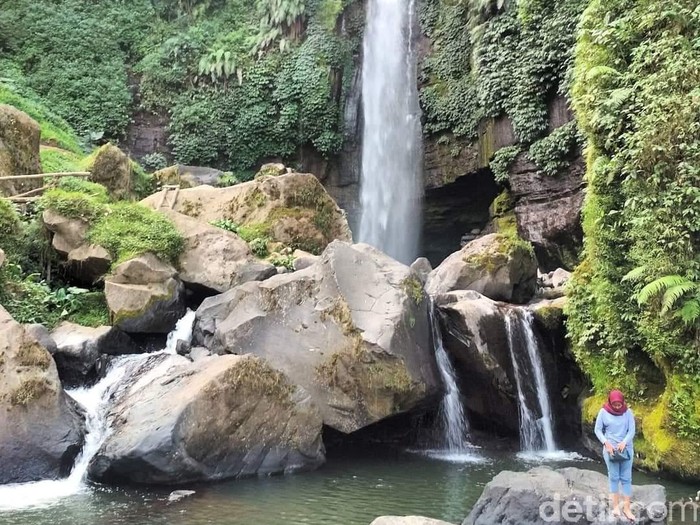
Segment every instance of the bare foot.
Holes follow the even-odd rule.
[[[630,511],[624,510],[623,512],[625,517],[629,520],[633,522],[637,521],[636,520],[636,516]]]
[[[621,510],[620,512],[619,508],[615,507],[612,511],[612,516],[618,518],[621,516]]]

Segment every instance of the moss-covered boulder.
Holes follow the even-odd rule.
[[[261,282],[248,282],[218,296],[206,299],[197,311],[193,344],[207,347],[215,353],[251,353],[259,356],[308,391],[321,411],[324,423],[342,432],[349,433],[386,418],[434,402],[441,388],[431,344],[428,311],[429,303],[418,278],[410,269],[368,245],[334,241],[326,249],[318,262],[303,270],[276,276]]]
[[[166,196],[161,192],[141,201],[154,209],[169,208],[207,223],[214,221],[228,221],[246,241],[277,241],[295,249],[299,249],[318,254],[334,239],[351,241],[351,235],[344,212],[339,208],[313,174],[292,173],[278,176],[264,176],[252,181],[225,188],[202,186],[179,191],[173,204],[174,192]]]
[[[133,185],[132,165],[128,156],[117,147],[110,143],[100,147],[84,161],[85,168],[91,173],[91,180],[106,187],[113,198],[121,199],[129,197],[134,190]]]
[[[524,303],[531,299],[535,292],[537,281],[537,261],[530,245],[513,235],[497,233],[478,238],[450,256],[434,270],[430,273],[425,289],[431,296],[455,290],[475,290],[491,299],[518,303]]]
[[[308,394],[262,360],[252,356],[215,356],[202,358],[193,363],[181,356],[161,356],[143,366],[120,392],[110,413],[114,428],[90,464],[89,475],[94,480],[123,483],[173,484],[310,470],[320,466],[326,458],[321,436],[322,420]]]
[[[6,176],[41,173],[40,154],[40,139],[41,131],[38,123],[25,113],[11,106],[4,104],[0,104],[0,177]],[[32,180],[0,181],[0,195],[8,196],[41,187],[42,183],[41,179]]]
[[[190,288],[207,291],[224,292],[239,284],[254,280],[263,280],[275,274],[275,267],[271,264],[254,257],[248,244],[237,235],[224,229],[207,224],[185,215],[171,210],[163,210],[164,214],[171,220],[184,239],[184,247],[177,262],[180,279]]]
[[[0,484],[57,478],[68,474],[82,445],[83,437],[82,421],[75,404],[63,391],[54,362],[47,350],[0,306],[0,422],[0,457],[2,461],[0,472]]]
[[[185,312],[184,297],[184,288],[174,268],[149,252],[118,265],[105,281],[105,296],[114,325],[119,327],[128,333],[169,333]]]

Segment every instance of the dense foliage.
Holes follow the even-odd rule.
[[[585,13],[576,54],[576,70],[573,94],[578,121],[589,139],[588,190],[584,211],[585,260],[577,270],[570,292],[569,330],[578,356],[600,394],[613,385],[623,386],[639,403],[651,410],[644,424],[644,437],[650,440],[656,427],[695,444],[686,449],[667,435],[664,440],[654,438],[646,452],[648,457],[675,465],[676,471],[690,472],[700,442],[700,293],[700,62],[697,55],[700,38],[700,11],[695,0],[670,0],[663,2],[648,0],[593,0]]]
[[[506,116],[510,118],[518,141],[528,146],[548,136],[548,104],[558,94],[566,97],[577,23],[587,0],[544,1],[528,0],[522,2],[429,0],[424,3],[421,15],[423,30],[431,40],[432,52],[425,60],[422,75],[421,100],[426,120],[424,129],[428,133],[449,132],[470,139],[477,137],[480,123],[484,118]],[[545,173],[555,174],[578,149],[580,143],[567,140],[576,137],[575,124],[571,124],[565,133],[530,150],[530,157]],[[562,139],[567,143],[558,148]]]

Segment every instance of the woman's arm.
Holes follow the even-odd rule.
[[[635,420],[634,415],[631,409],[628,409],[628,430],[625,436],[624,441],[626,445],[630,445],[633,441],[635,435],[636,429]]]
[[[605,444],[607,440],[604,434],[603,421],[603,409],[601,409],[598,414],[596,419],[595,428],[595,434],[600,442],[603,444]]]

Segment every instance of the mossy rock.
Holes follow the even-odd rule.
[[[132,175],[132,166],[129,157],[117,147],[110,143],[100,147],[83,161],[84,168],[91,173],[90,179],[94,182],[101,184],[108,189],[110,196],[116,199],[125,199],[131,196],[133,190]]]
[[[40,139],[41,131],[38,123],[25,113],[11,106],[4,104],[0,104],[0,176],[8,176],[28,174],[37,174],[42,172],[40,161]],[[8,196],[41,187],[42,183],[41,179],[20,180],[0,182],[0,194]]]

